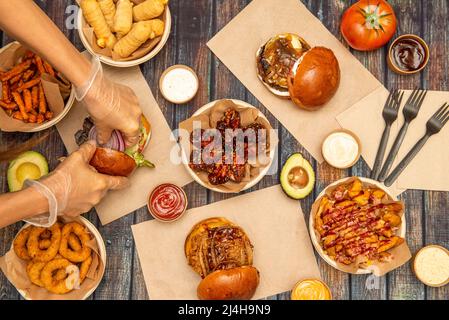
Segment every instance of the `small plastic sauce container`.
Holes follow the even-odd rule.
[[[297,283],[293,289],[291,293],[291,300],[332,300],[332,294],[328,286],[322,281],[318,279],[304,279]]]
[[[173,65],[164,71],[160,78],[159,82],[159,86],[161,93],[165,99],[175,104],[183,104],[188,102],[194,98],[199,88],[199,80],[194,70],[187,66],[183,65]]]
[[[353,166],[359,159],[361,154],[361,144],[360,140],[353,132],[344,129],[340,129],[332,132],[327,136],[322,145],[322,153],[323,157],[328,164],[336,168],[341,169],[346,169]]]
[[[150,213],[154,218],[160,221],[165,222],[172,222],[178,220],[185,212],[187,208],[188,204],[187,196],[183,189],[173,184],[167,184],[158,185],[150,194],[148,198],[147,206]]]

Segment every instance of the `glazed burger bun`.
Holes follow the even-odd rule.
[[[288,78],[288,86],[291,100],[299,107],[308,110],[314,110],[327,103],[335,94],[339,86],[340,80],[340,70],[338,61],[332,50],[322,47],[314,47],[302,55],[302,56],[295,64]]]
[[[200,300],[248,300],[253,297],[259,283],[259,273],[257,269],[251,266],[242,266],[242,267],[225,270],[219,270],[210,274],[201,281],[197,289],[197,295]]]
[[[120,176],[127,177],[134,171],[136,167],[136,163],[134,159],[126,154],[126,153],[107,148],[97,147],[97,148],[89,164],[94,167],[99,173],[105,174],[113,176]]]

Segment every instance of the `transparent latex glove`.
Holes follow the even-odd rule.
[[[96,149],[96,145],[95,141],[89,141],[81,146],[79,150],[75,152],[68,157],[49,175],[38,181],[28,181],[26,182],[30,187],[35,188],[49,200],[50,213],[48,218],[50,225],[54,223],[57,215],[77,216],[88,211],[94,206],[99,203],[109,190],[118,190],[127,187],[129,183],[127,178],[123,177],[114,177],[98,173],[89,163]],[[32,222],[33,218],[27,221]],[[38,223],[34,221],[35,226]]]
[[[82,102],[91,116],[97,128],[97,139],[100,144],[104,144],[109,140],[114,129],[121,132],[128,148],[138,143],[139,137],[140,119],[142,112],[140,108],[138,99],[132,89],[126,86],[111,81],[105,76],[100,62],[96,56],[92,60],[92,69],[88,80],[82,85],[76,88],[75,93],[77,100]]]

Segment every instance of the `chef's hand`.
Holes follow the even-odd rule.
[[[98,173],[89,163],[96,149],[96,142],[90,141],[81,146],[79,150],[75,152],[68,157],[49,175],[40,180],[36,183],[31,183],[32,187],[44,194],[49,191],[51,197],[57,202],[56,210],[58,215],[76,216],[89,211],[94,206],[99,203],[109,190],[117,190],[127,187],[129,183],[127,178],[110,176]]]
[[[126,86],[112,82],[105,76],[98,58],[93,58],[92,63],[91,74],[85,84],[76,88],[76,99],[84,103],[96,126],[97,130],[97,139],[100,144],[104,144],[109,140],[114,129],[120,131],[124,138],[127,147],[133,146],[138,143],[139,138],[140,118],[142,114],[138,99],[132,89]]]

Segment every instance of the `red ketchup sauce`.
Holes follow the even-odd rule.
[[[154,189],[150,195],[148,203],[148,208],[153,217],[159,220],[166,221],[173,221],[178,219],[185,211],[187,207],[187,198],[185,192],[179,187],[175,185],[171,184],[162,184]]]

